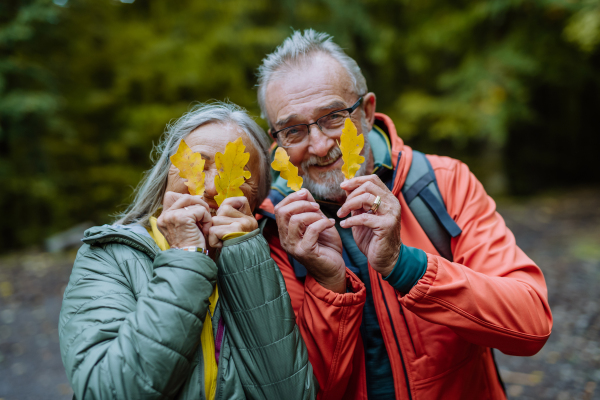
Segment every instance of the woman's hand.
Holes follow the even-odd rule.
[[[242,196],[240,197],[234,197],[225,199],[218,209],[216,216],[212,218],[212,226],[209,231],[208,241],[210,246],[214,248],[222,248],[222,239],[226,234],[236,232],[251,232],[258,228],[258,224],[252,213],[249,203],[246,197]]]
[[[205,238],[209,231],[212,225],[212,219],[209,210],[208,204],[199,196],[195,196],[173,192],[167,192],[164,197],[163,206],[163,211],[157,221],[158,227],[171,247],[186,247],[193,246],[206,248],[206,243]]]

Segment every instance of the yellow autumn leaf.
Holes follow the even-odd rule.
[[[245,147],[240,136],[236,141],[227,144],[224,153],[217,152],[215,156],[215,161],[218,172],[214,180],[217,196],[214,197],[219,207],[226,198],[233,197],[244,196],[243,192],[239,188],[245,181],[251,177],[251,173],[244,169],[250,157],[250,153],[244,153]]]
[[[360,154],[364,146],[364,138],[363,134],[357,135],[357,131],[356,127],[350,118],[346,118],[344,127],[342,131],[341,140],[339,146],[342,152],[342,156],[344,163],[342,167],[342,171],[346,179],[352,179],[356,173],[360,168],[361,164],[366,160]]]
[[[302,186],[303,180],[298,174],[298,168],[289,161],[289,157],[286,152],[284,148],[278,147],[275,154],[274,160],[271,165],[274,170],[279,171],[282,178],[287,180],[287,186],[294,191],[298,191]]]
[[[205,177],[204,168],[205,160],[203,160],[200,153],[194,153],[184,140],[182,140],[176,153],[170,157],[171,162],[179,169],[179,176],[187,180],[185,183],[188,187],[189,194],[203,196],[205,189]]]

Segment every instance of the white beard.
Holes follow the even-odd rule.
[[[300,164],[304,172],[303,179],[304,179],[303,186],[310,191],[311,194],[318,198],[335,202],[343,202],[346,196],[346,192],[339,186],[345,179],[341,169],[337,169],[324,172],[319,174],[317,180],[312,180],[308,175],[308,167],[316,164],[318,157],[312,157]],[[355,175],[355,177],[367,175],[367,161],[371,154],[370,144],[368,140],[368,128],[363,117],[362,121],[363,131],[365,137],[365,141],[363,149],[363,155],[366,159],[361,166]],[[338,158],[341,152],[340,147],[333,147],[323,159]]]

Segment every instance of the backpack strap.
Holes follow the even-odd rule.
[[[462,231],[447,211],[436,180],[435,174],[427,157],[421,152],[413,151],[413,159],[405,182],[401,191],[411,211],[440,255],[448,260],[453,261],[451,246],[451,238],[458,236]]]

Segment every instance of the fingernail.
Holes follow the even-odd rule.
[[[342,227],[345,227],[346,223],[345,219],[344,221],[343,219],[340,223],[341,228]]]
[[[335,224],[335,220],[333,218],[329,218],[329,222],[330,221]]]
[[[314,202],[311,202],[311,204],[313,207],[318,209],[320,207],[318,203]]]
[[[342,214],[341,209],[339,209],[336,214],[337,214],[337,215],[339,218]]]

